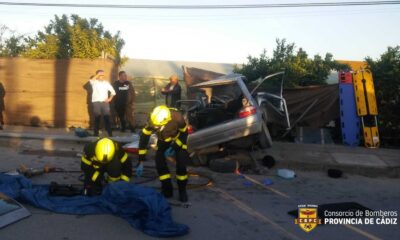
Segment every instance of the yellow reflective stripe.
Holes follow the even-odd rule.
[[[94,168],[97,169],[101,167],[97,165],[93,165]]]
[[[120,180],[120,177],[114,177],[108,176],[108,181],[110,182],[114,182]]]
[[[96,171],[93,175],[91,179],[94,183],[98,177],[100,173],[99,171]]]
[[[183,181],[188,179],[188,175],[176,175],[177,180]]]
[[[139,155],[143,155],[147,154],[147,150],[145,149],[140,149],[138,153]]]
[[[121,178],[121,180],[128,182],[130,181],[130,178],[127,176],[122,174],[120,178]]]
[[[151,135],[152,131],[150,130],[148,130],[145,128],[142,129],[143,134],[147,135]]]
[[[181,148],[185,150],[187,150],[187,145],[185,144],[183,144]]]
[[[92,165],[92,162],[84,157],[85,156],[82,156],[81,161],[87,165]]]
[[[180,134],[179,131],[178,133],[174,138],[174,140],[178,138],[179,138]]]
[[[163,141],[168,142],[172,141],[172,137],[168,137],[170,138],[167,138]]]
[[[187,125],[183,126],[185,127],[179,129],[180,132],[185,132],[187,129]]]
[[[167,180],[165,179],[170,179],[171,177],[171,175],[169,174],[165,174],[160,176],[159,177],[160,181]]]
[[[127,160],[128,156],[128,155],[126,152],[123,157],[121,159],[121,163],[123,163]]]
[[[180,147],[184,144],[182,142],[178,137],[175,141],[176,144]]]

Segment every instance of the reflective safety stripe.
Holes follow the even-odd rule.
[[[147,150],[145,149],[140,149],[138,153],[140,155],[145,155],[147,152]]]
[[[180,147],[184,144],[182,142],[178,137],[175,141],[176,144]]]
[[[121,178],[121,180],[128,182],[130,181],[130,178],[127,176],[122,174],[120,178]]]
[[[94,183],[98,177],[100,173],[99,171],[95,171],[95,172],[92,177],[91,179]]]
[[[176,175],[177,180],[182,181],[183,181],[188,179],[188,175]]]
[[[150,130],[148,130],[145,128],[142,129],[143,134],[147,135],[151,135],[152,131]]]
[[[172,139],[170,136],[169,138],[167,138],[163,141],[168,142],[172,141]]]
[[[180,134],[179,131],[178,133],[174,138],[174,140],[178,138],[179,138]]]
[[[180,132],[185,132],[187,129],[187,125],[183,126],[185,127],[179,129]]]
[[[83,156],[82,155],[81,161],[87,165],[92,165],[92,162]]]
[[[185,150],[187,150],[187,145],[185,144],[183,144],[181,148]]]
[[[108,176],[108,182],[115,182],[121,179],[119,178],[121,177],[114,177]]]
[[[92,166],[96,169],[100,168],[100,166],[98,165],[94,165]]]
[[[170,179],[171,177],[171,175],[169,174],[165,174],[160,176],[159,177],[160,181],[167,180],[165,179]]]
[[[121,163],[123,163],[127,160],[128,156],[128,155],[126,152],[123,157],[121,159]]]

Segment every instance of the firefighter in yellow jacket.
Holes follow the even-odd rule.
[[[189,156],[186,143],[188,134],[187,130],[187,126],[183,116],[178,110],[162,105],[155,108],[150,115],[150,118],[147,124],[142,130],[139,143],[139,163],[137,169],[143,169],[143,162],[146,158],[148,142],[151,134],[155,132],[158,138],[156,156],[155,155],[156,166],[162,187],[162,194],[167,198],[173,197],[173,188],[171,180],[171,176],[166,161],[166,155],[175,156],[176,160],[176,177],[179,193],[179,200],[182,202],[187,202],[188,200],[186,189],[188,178],[186,166]]]
[[[86,144],[84,148],[84,154],[81,159],[81,168],[84,173],[84,186],[86,195],[96,195],[101,194],[103,184],[106,182],[114,182],[122,180],[123,181],[129,182],[132,175],[132,162],[129,156],[122,148],[120,144],[108,138],[103,138],[93,142]],[[106,174],[108,178],[104,178]]]

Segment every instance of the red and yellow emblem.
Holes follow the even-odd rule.
[[[321,224],[321,219],[318,218],[318,206],[316,205],[299,205],[298,208],[298,217],[299,218],[295,219],[295,224],[299,224],[300,228],[307,232],[309,232],[316,228],[318,224]]]

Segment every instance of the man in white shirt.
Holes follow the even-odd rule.
[[[94,128],[94,135],[99,137],[99,130],[100,126],[101,116],[103,116],[105,128],[109,136],[112,136],[111,124],[110,119],[110,106],[109,104],[113,98],[116,94],[114,89],[108,81],[104,79],[104,70],[97,70],[95,76],[91,79],[89,81],[93,89],[92,96],[93,111],[95,119]]]

